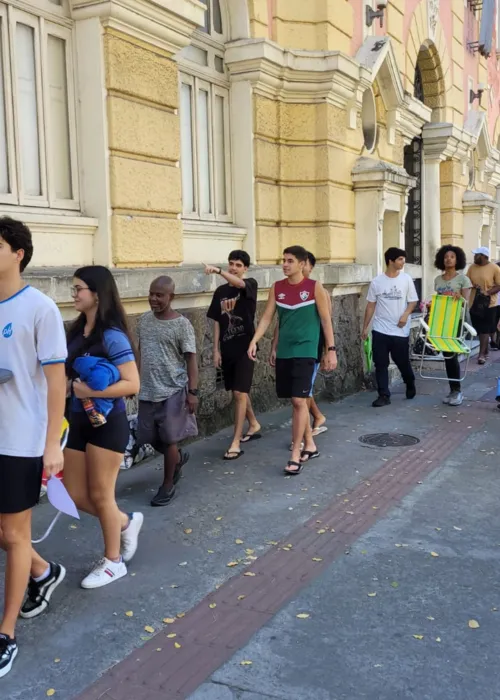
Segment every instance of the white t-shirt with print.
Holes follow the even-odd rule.
[[[409,303],[418,301],[418,296],[411,275],[401,271],[397,277],[389,277],[384,273],[380,274],[371,282],[367,297],[368,302],[376,302],[376,306],[373,321],[373,330],[387,335],[404,337],[408,337],[410,330],[410,318],[403,329],[397,326]]]
[[[0,303],[0,368],[10,370],[14,377],[0,385],[0,455],[24,457],[42,457],[45,447],[47,424],[47,388],[43,366],[49,364],[64,363],[67,353],[63,322],[58,308],[50,298],[31,286],[26,286],[16,294]]]

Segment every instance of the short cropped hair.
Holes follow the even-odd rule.
[[[294,245],[288,247],[283,250],[283,255],[287,254],[292,255],[297,258],[298,261],[302,262],[306,262],[308,259],[308,251],[303,247],[298,245]]]
[[[389,247],[385,252],[384,256],[386,265],[388,265],[390,261],[395,261],[397,258],[402,257],[406,258],[407,256],[406,251],[397,247]]]
[[[249,268],[251,264],[251,260],[249,255],[246,251],[242,250],[232,250],[228,257],[228,261],[241,261],[245,267]]]
[[[28,227],[20,221],[7,216],[0,217],[0,235],[5,242],[9,245],[12,251],[16,252],[20,250],[24,250],[24,256],[20,264],[20,271],[23,272],[30,262],[33,255],[33,251],[32,234]]]
[[[307,259],[310,264],[312,268],[314,268],[316,264],[316,258],[314,254],[312,252],[308,251],[307,254]]]

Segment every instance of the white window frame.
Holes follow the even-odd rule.
[[[191,127],[193,150],[193,190],[194,212],[185,211],[183,199],[183,219],[188,220],[215,223],[233,223],[233,202],[230,115],[230,85],[228,75],[218,72],[215,67],[216,56],[224,60],[224,47],[225,35],[214,32],[210,34],[200,29],[194,32],[191,45],[207,53],[207,65],[205,66],[191,60],[182,54],[178,57],[180,89],[183,83],[191,86]],[[210,213],[200,213],[200,180],[198,142],[198,91],[201,89],[208,91],[209,153],[210,195]],[[216,184],[218,180],[217,164],[214,155],[215,127],[215,105],[216,95],[224,99],[224,162],[225,166],[224,179],[226,190],[226,213],[219,213],[219,203],[217,199]],[[223,30],[226,25],[224,14],[224,6],[221,1],[221,11],[223,15]]]
[[[80,210],[76,107],[74,79],[73,35],[70,20],[66,19],[67,9],[65,5],[59,6],[43,0],[33,0],[33,13],[26,11],[26,4],[12,1],[0,3],[0,11],[5,112],[9,193],[0,193],[0,203],[29,208]],[[37,119],[40,167],[40,196],[29,195],[24,192],[19,124],[19,107],[17,95],[16,28],[18,23],[32,27],[34,31],[35,51],[35,68],[37,99]],[[68,199],[58,199],[55,192],[50,132],[50,113],[47,46],[49,35],[65,40],[66,75],[71,186],[72,197]]]

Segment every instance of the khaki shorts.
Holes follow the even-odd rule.
[[[161,446],[177,444],[188,438],[197,436],[198,432],[196,419],[195,415],[190,413],[187,403],[187,388],[181,390],[162,402],[139,401],[137,440],[139,445],[151,444],[156,450],[161,451]]]

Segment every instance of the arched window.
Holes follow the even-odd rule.
[[[179,54],[180,76],[181,165],[182,179],[183,214],[185,218],[212,221],[232,222],[229,110],[229,80],[224,61],[224,55],[227,24],[222,0],[201,0],[206,6],[205,25],[194,32],[191,44]]]

